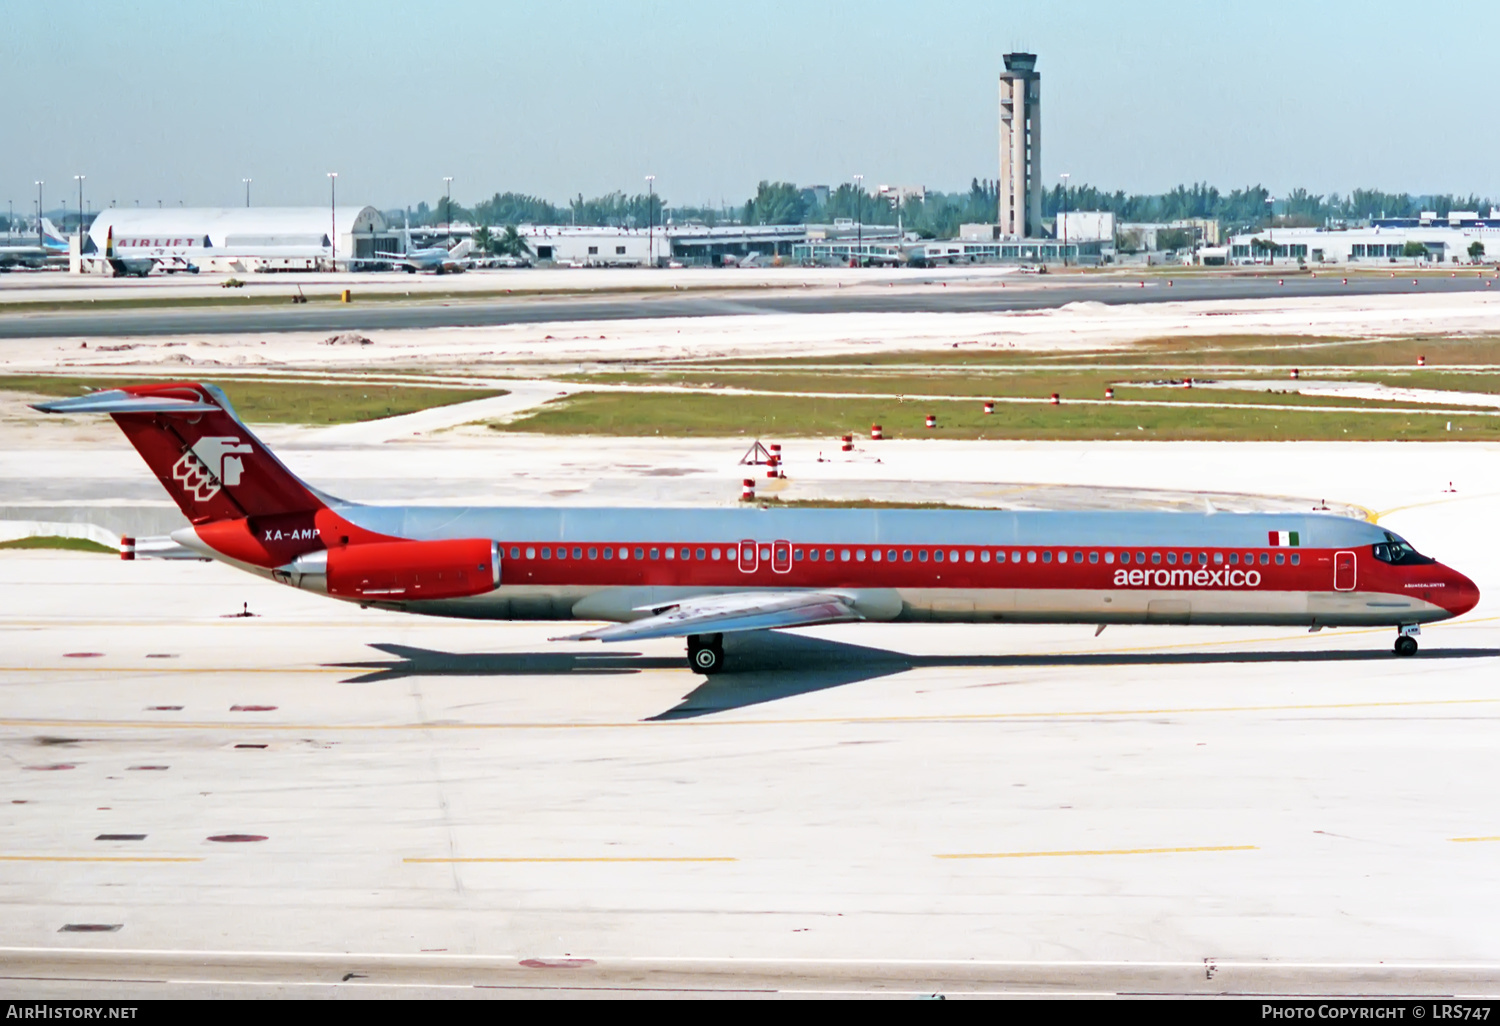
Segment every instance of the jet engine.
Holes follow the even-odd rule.
[[[306,590],[321,590],[334,597],[380,601],[402,601],[462,598],[496,590],[500,581],[500,557],[497,543],[488,539],[458,539],[454,540],[376,542],[346,545],[304,554],[274,573],[279,578]]]

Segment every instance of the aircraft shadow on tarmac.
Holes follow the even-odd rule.
[[[1020,655],[915,655],[818,638],[772,632],[753,632],[725,637],[726,662],[732,670],[707,678],[674,707],[648,719],[673,720],[723,712],[923,668],[1067,668],[1198,665],[1246,663],[1331,664],[1388,661],[1396,659],[1387,648],[1299,651],[1130,652]],[[390,660],[328,664],[367,671],[343,683],[373,683],[413,676],[627,675],[654,669],[681,669],[685,658],[649,656],[633,651],[476,653],[453,653],[378,642],[369,646],[391,656]],[[1500,648],[1449,648],[1424,651],[1417,661],[1500,658]]]

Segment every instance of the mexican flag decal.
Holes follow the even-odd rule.
[[[1294,531],[1271,531],[1269,534],[1269,546],[1290,546],[1295,547],[1300,545],[1299,537],[1299,533]]]

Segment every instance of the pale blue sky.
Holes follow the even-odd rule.
[[[507,188],[553,198],[641,188],[648,172],[672,203],[741,202],[761,178],[836,184],[862,172],[867,183],[920,184],[949,191],[997,174],[996,81],[1004,51],[1025,47],[1041,54],[1045,175],[1107,187],[1150,192],[1191,181],[1345,192],[1354,187],[1500,194],[1500,134],[1494,129],[1500,2],[1125,0],[858,2],[551,2],[531,4],[449,0],[441,5],[297,0],[138,3],[7,0],[0,4],[0,198],[27,210],[43,178],[50,208],[83,172],[90,205],[242,203],[245,176],[259,205],[324,202],[329,170],[338,170],[341,200],[392,207],[441,195],[443,175],[454,175],[454,199],[467,203]]]

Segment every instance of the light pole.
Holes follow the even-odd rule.
[[[246,208],[250,208],[250,185],[253,179],[249,178],[243,178],[242,182],[245,186],[245,204]]]
[[[44,244],[44,239],[42,223],[43,218],[42,209],[42,188],[45,183],[41,179],[34,182],[38,190],[37,209],[37,219],[36,223],[38,246],[43,248]]]
[[[863,257],[862,250],[862,207],[863,191],[862,186],[863,174],[856,174],[852,176],[856,183],[857,217],[857,231],[856,264],[862,266]]]
[[[1269,245],[1268,256],[1268,266],[1274,266],[1274,196],[1268,196],[1266,201],[1268,205],[1268,241]]]
[[[331,228],[330,232],[331,254],[330,271],[336,271],[336,246],[337,242],[336,225],[336,180],[338,176],[338,172],[328,172],[327,176],[330,180],[330,222]]]
[[[653,267],[655,263],[654,256],[654,175],[649,174],[644,177],[648,185],[648,261]]]
[[[79,206],[80,216],[78,228],[79,242],[79,252],[82,253],[83,239],[83,182],[86,176],[82,175],[75,175],[74,178],[79,184]]]
[[[1062,173],[1060,176],[1062,184],[1062,214],[1061,218],[1062,230],[1062,256],[1064,267],[1068,264],[1067,247],[1067,184],[1071,173]]]
[[[447,239],[447,245],[450,250],[452,245],[451,232],[451,188],[452,176],[444,176],[445,186],[445,232]]]

